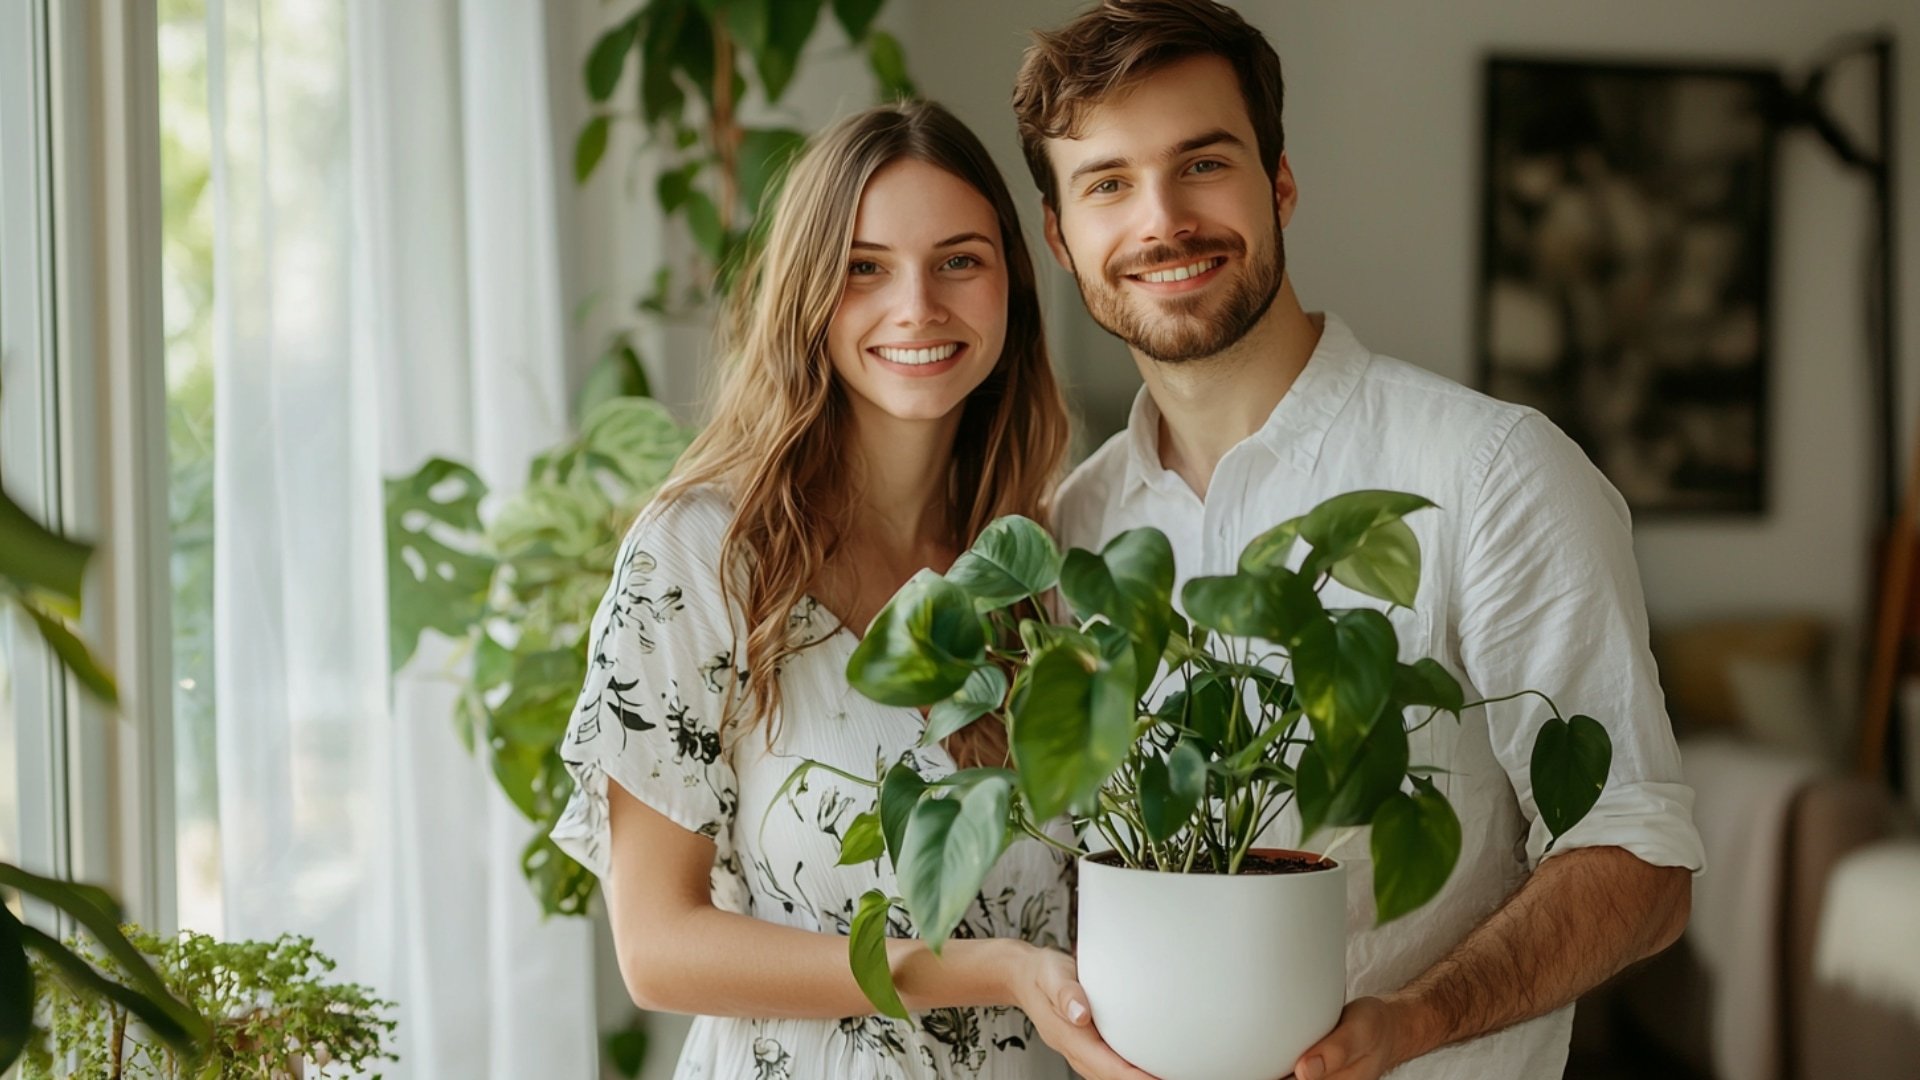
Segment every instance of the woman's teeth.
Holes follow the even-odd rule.
[[[1178,268],[1151,272],[1138,275],[1139,280],[1152,283],[1167,283],[1181,281],[1205,272],[1224,262],[1222,258],[1209,258]]]
[[[948,359],[960,349],[959,343],[950,343],[927,348],[905,349],[886,347],[876,347],[875,351],[883,358],[893,363],[916,366],[929,364]]]

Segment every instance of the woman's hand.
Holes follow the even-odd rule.
[[[1066,1058],[1073,1070],[1085,1080],[1155,1080],[1150,1075],[1126,1062],[1103,1041],[1093,1024],[1085,993],[1077,980],[1077,966],[1072,956],[1057,950],[1028,946],[1012,975],[1010,988],[1015,1004],[1025,1012],[1043,1041]]]

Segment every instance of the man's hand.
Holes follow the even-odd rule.
[[[1303,1053],[1293,1069],[1296,1080],[1375,1080],[1410,1057],[1401,1050],[1407,1043],[1406,1016],[1403,1010],[1377,997],[1360,997],[1346,1004],[1333,1031]]]
[[[1085,994],[1077,979],[1077,966],[1072,956],[1053,949],[1031,948],[1010,980],[1015,1001],[1033,1023],[1041,1039],[1066,1058],[1073,1070],[1085,1080],[1155,1080],[1152,1076],[1126,1062],[1105,1043],[1094,1027]]]

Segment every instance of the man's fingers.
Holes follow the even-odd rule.
[[[1323,1080],[1337,1070],[1345,1066],[1348,1056],[1338,1037],[1342,1031],[1337,1028],[1335,1032],[1303,1053],[1296,1065],[1294,1074],[1297,1080]]]

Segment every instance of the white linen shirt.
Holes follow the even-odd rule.
[[[1242,548],[1260,533],[1330,497],[1362,488],[1413,492],[1439,504],[1405,519],[1420,541],[1422,570],[1415,606],[1389,611],[1404,662],[1431,656],[1458,677],[1470,702],[1532,688],[1550,695],[1565,715],[1588,714],[1604,724],[1614,744],[1610,779],[1591,814],[1554,844],[1554,854],[1585,846],[1621,846],[1652,865],[1703,868],[1704,857],[1655,670],[1625,503],[1574,443],[1537,411],[1498,401],[1401,361],[1369,353],[1338,318],[1327,314],[1315,353],[1263,426],[1219,460],[1204,500],[1159,461],[1159,411],[1143,388],[1128,424],[1071,475],[1059,493],[1055,524],[1063,544],[1097,551],[1116,534],[1140,526],[1156,526],[1172,541],[1180,587],[1192,576],[1232,574]],[[1417,911],[1376,929],[1367,830],[1342,838],[1334,854],[1348,866],[1348,997],[1392,992],[1426,970],[1523,883],[1550,838],[1532,799],[1527,770],[1536,733],[1550,712],[1536,697],[1468,710],[1458,723],[1443,715],[1410,737],[1412,762],[1446,769],[1435,778],[1461,820],[1463,839],[1459,862],[1441,893]],[[1559,1077],[1567,1059],[1573,1009],[1568,1008],[1417,1059],[1391,1074],[1402,1080],[1476,1080]],[[1329,581],[1321,594],[1327,606],[1388,608],[1386,604]],[[1265,845],[1299,847],[1299,818],[1291,806],[1262,839]]]

